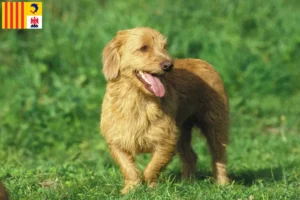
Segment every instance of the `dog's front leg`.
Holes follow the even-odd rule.
[[[170,162],[174,154],[175,150],[175,145],[168,145],[170,146],[165,145],[167,146],[162,146],[156,147],[153,153],[150,161],[146,168],[145,167],[144,174],[143,172],[145,182],[151,187],[155,186],[156,181],[159,175],[161,170]]]
[[[119,166],[120,166],[121,171],[124,178],[125,183],[125,187],[121,190],[121,193],[124,194],[126,193],[136,185],[140,183],[141,181],[141,177],[140,173],[135,164],[133,156],[129,153],[119,148],[115,145],[109,145],[109,147],[111,155]]]

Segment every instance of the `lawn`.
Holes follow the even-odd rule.
[[[238,199],[243,200],[266,199],[300,199],[300,83],[299,79],[300,75],[300,2],[295,0],[247,1],[213,0],[192,1],[176,0],[149,1],[141,0],[116,1],[100,0],[96,1],[90,0],[74,1],[43,1],[43,30],[0,30],[0,179],[6,186],[10,194],[10,199],[32,200],[49,199],[91,200],[96,199],[186,199],[190,200],[199,199]],[[105,80],[102,74],[101,51],[118,30],[130,28],[137,26],[148,26],[158,30],[168,37],[170,54],[177,58],[186,57],[201,58],[211,63],[223,78],[230,100],[231,118],[230,143],[228,147],[228,172],[232,183],[222,187],[213,183],[210,157],[205,144],[205,140],[196,129],[193,136],[193,146],[198,155],[197,175],[194,183],[180,180],[180,164],[177,155],[161,175],[157,187],[151,190],[143,184],[124,197],[120,192],[124,184],[118,166],[112,161],[104,140],[100,134],[99,126],[102,98],[105,91]],[[149,160],[149,155],[140,155],[137,160],[138,168],[143,169]]]

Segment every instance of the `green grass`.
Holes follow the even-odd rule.
[[[45,1],[43,7],[43,30],[1,30],[0,35],[0,179],[8,189],[11,199],[75,199],[206,199],[270,199],[300,199],[300,132],[299,107],[300,97],[300,51],[299,2],[282,0],[260,1],[203,0],[198,3],[180,0],[176,1],[167,0],[159,1],[132,0],[124,1],[89,0],[75,1]],[[100,107],[105,88],[105,81],[101,73],[101,52],[104,46],[114,35],[116,31],[138,26],[148,26],[163,32],[169,39],[169,52],[175,57],[194,57],[201,58],[213,64],[224,80],[230,98],[231,118],[230,144],[228,148],[228,171],[232,182],[223,188],[212,183],[212,172],[204,138],[195,130],[193,144],[198,156],[197,178],[193,183],[180,181],[180,163],[177,156],[161,175],[158,186],[154,189],[148,189],[144,184],[126,196],[119,195],[124,183],[118,168],[110,157],[104,139],[100,136],[99,125]],[[143,169],[149,160],[149,155],[140,155],[137,160],[138,168]]]

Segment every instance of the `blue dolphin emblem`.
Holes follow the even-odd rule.
[[[32,3],[31,6],[32,7],[34,8],[34,11],[31,10],[32,14],[35,14],[38,10],[39,9],[37,4],[36,3]]]

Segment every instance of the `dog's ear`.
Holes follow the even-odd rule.
[[[124,42],[125,38],[125,31],[119,31],[116,37],[111,40],[105,47],[102,54],[103,69],[103,73],[107,81],[108,80],[109,81],[114,79],[118,77],[120,69],[120,58],[121,60],[120,48]]]

